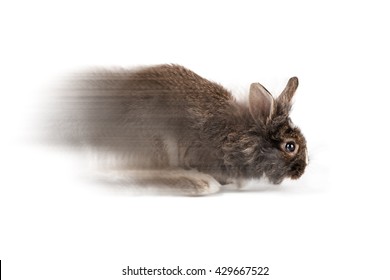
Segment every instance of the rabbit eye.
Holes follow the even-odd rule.
[[[286,143],[285,146],[285,150],[290,153],[293,153],[295,151],[296,147],[295,143],[291,141],[290,141]]]
[[[299,149],[299,144],[297,144],[295,140],[290,138],[291,139],[287,139],[281,143],[280,144],[280,149],[286,153],[289,155],[287,156],[295,156]]]

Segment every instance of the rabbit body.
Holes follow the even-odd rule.
[[[174,65],[159,65],[131,70],[103,71],[78,75],[72,83],[73,94],[65,98],[64,107],[69,117],[66,123],[66,137],[72,144],[92,147],[100,152],[113,154],[121,168],[139,171],[134,173],[137,182],[141,184],[158,184],[169,185],[188,190],[188,193],[201,194],[218,191],[220,185],[239,179],[267,177],[272,183],[280,183],[285,178],[298,178],[303,174],[307,161],[306,141],[298,128],[293,125],[288,115],[291,105],[291,99],[297,86],[297,78],[292,78],[283,93],[276,100],[261,84],[252,84],[249,99],[249,104],[237,102],[231,93],[218,84],[209,81],[182,66]],[[286,142],[296,147],[293,153],[286,151]]]

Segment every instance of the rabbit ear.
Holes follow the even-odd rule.
[[[285,88],[278,98],[278,101],[282,101],[281,102],[286,104],[290,104],[296,90],[298,86],[299,82],[297,77],[293,77],[291,78],[290,78]]]
[[[250,87],[249,100],[249,110],[252,116],[256,121],[260,120],[264,124],[266,124],[268,119],[270,118],[274,110],[274,99],[270,93],[259,83],[252,83]]]

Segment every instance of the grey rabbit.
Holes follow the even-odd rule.
[[[307,154],[306,141],[300,130],[292,122],[289,116],[292,98],[298,86],[298,79],[294,77],[290,78],[286,87],[276,99],[259,83],[250,84],[249,103],[237,102],[230,92],[218,84],[207,80],[182,66],[168,64],[125,70],[106,70],[86,72],[74,76],[70,84],[69,94],[61,97],[61,108],[65,115],[58,113],[57,120],[61,119],[61,124],[57,124],[58,136],[72,145],[92,148],[104,154],[113,154],[117,163],[116,169],[133,170],[132,178],[139,185],[162,185],[172,187],[185,193],[197,195],[217,192],[221,185],[246,179],[266,177],[271,183],[279,184],[286,178],[298,179],[303,174],[307,163]]]

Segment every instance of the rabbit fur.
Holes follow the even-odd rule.
[[[279,184],[286,178],[298,179],[303,173],[307,164],[307,151],[305,138],[299,129],[292,122],[289,116],[292,98],[298,86],[298,80],[295,76],[289,80],[286,87],[276,99],[260,83],[254,83],[250,86],[249,103],[238,103],[231,93],[220,85],[209,81],[180,65],[158,65],[128,70],[103,70],[80,73],[72,78],[67,89],[67,94],[60,97],[61,104],[58,108],[56,137],[70,145],[92,148],[100,153],[115,155],[115,169],[131,170],[133,182],[143,185],[162,185],[174,187],[190,194],[205,194],[217,192],[221,185],[245,179],[266,177],[273,184]]]

